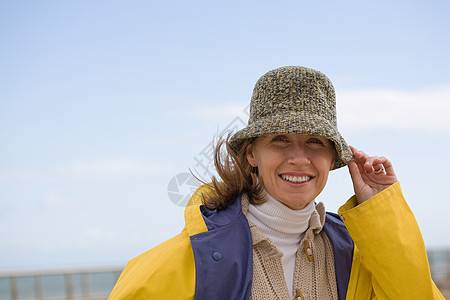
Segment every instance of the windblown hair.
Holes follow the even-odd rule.
[[[214,176],[211,182],[206,184],[208,192],[202,194],[202,201],[204,206],[208,209],[212,210],[216,209],[218,210],[223,209],[232,203],[237,196],[243,194],[247,195],[251,204],[259,204],[264,202],[264,189],[257,179],[257,168],[251,166],[247,160],[246,155],[246,150],[248,145],[254,142],[255,138],[246,140],[236,155],[228,142],[232,134],[228,134],[225,140],[223,135],[219,140],[215,148],[214,155],[214,164],[221,181]],[[223,153],[222,149],[225,145],[225,150]]]

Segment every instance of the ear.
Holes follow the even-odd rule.
[[[330,170],[334,170],[333,169],[337,160],[337,153],[335,150],[334,153],[332,157],[330,168]]]
[[[336,162],[337,161],[339,156],[338,155],[334,142],[330,141],[332,143],[333,147],[332,155],[332,159],[330,167],[330,171],[333,170],[334,167]]]
[[[254,146],[253,144],[249,144],[246,149],[246,156],[247,160],[251,166],[256,167],[257,165],[256,163],[256,159],[254,153]]]

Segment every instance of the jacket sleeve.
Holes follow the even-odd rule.
[[[178,299],[185,300],[194,298],[195,286],[195,264],[192,250],[190,240],[186,231],[182,231],[184,232],[131,260],[126,266],[108,299],[111,300],[135,300],[158,299],[162,300],[171,299]]]
[[[444,299],[432,280],[428,263],[425,246],[417,223],[414,216],[403,197],[399,183],[398,182],[358,206],[355,196],[339,209],[339,214],[354,241],[356,249],[354,263],[362,264],[353,266],[348,291],[352,290],[351,285],[359,287],[361,293],[362,286],[367,287],[363,293],[371,298],[382,299]]]

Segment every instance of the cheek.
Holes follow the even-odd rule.
[[[316,163],[316,166],[320,168],[323,171],[329,172],[334,166],[334,158],[332,154],[328,152],[322,152],[320,153],[316,153],[316,155],[314,155],[314,159]]]
[[[269,170],[273,171],[279,167],[284,161],[284,157],[281,152],[273,151],[267,151],[258,156],[258,160],[261,165],[267,170]]]
[[[264,152],[266,153],[261,153],[261,155],[256,156],[260,176],[265,178],[267,181],[270,177],[274,177],[280,164],[280,158],[273,154],[274,153]]]

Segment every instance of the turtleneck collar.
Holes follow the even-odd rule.
[[[271,237],[274,235],[285,235],[285,237],[295,235],[299,239],[309,226],[310,217],[315,210],[315,205],[313,200],[301,210],[294,210],[288,207],[276,199],[266,192],[266,196],[265,197],[267,201],[262,204],[258,205],[249,204],[247,216],[249,220],[260,228],[267,235]]]

